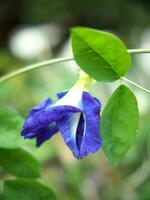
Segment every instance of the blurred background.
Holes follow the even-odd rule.
[[[28,0],[0,0],[0,76],[29,64],[57,57],[68,57],[72,56],[69,34],[70,28],[76,26],[86,26],[112,32],[122,39],[128,48],[150,48],[150,0],[128,0],[124,1],[118,0]],[[52,188],[56,193],[59,200],[150,200],[150,167],[148,159],[150,152],[148,145],[150,142],[150,96],[138,89],[130,86],[136,94],[138,101],[140,112],[140,123],[139,132],[135,143],[119,166],[113,167],[104,154],[102,150],[80,161],[76,160],[65,145],[63,140],[60,134],[58,134],[39,148],[31,147],[29,149],[42,163],[42,177],[41,181]],[[16,110],[24,117],[27,115],[29,109],[49,96],[56,100],[55,93],[69,88],[74,84],[78,77],[79,69],[73,61],[65,63],[46,67],[19,76],[0,85],[0,104],[8,106]],[[132,57],[132,67],[127,76],[132,80],[150,89],[150,54],[145,55],[136,55]],[[117,83],[109,84],[97,83],[90,87],[90,92],[101,100],[103,109],[108,98],[116,87]]]

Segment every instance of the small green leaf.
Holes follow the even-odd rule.
[[[110,81],[114,81],[125,75],[125,74],[128,70],[130,66],[131,60],[130,56],[121,40],[120,40],[115,36],[109,33],[96,30],[88,28],[73,28],[72,31],[72,45],[74,57],[79,66],[89,75],[93,78],[99,81],[105,81],[103,82]]]
[[[0,149],[0,166],[1,166],[8,172],[18,177],[31,178],[36,178],[40,176],[40,165],[38,161],[30,154],[26,151],[21,149]]]
[[[21,117],[16,113],[8,110],[8,109],[1,107],[0,108],[0,148],[16,148],[20,147],[24,144],[24,140],[23,139],[20,135],[20,134],[24,119]]]
[[[18,179],[17,180],[13,180],[5,181],[4,186],[4,191],[6,198],[6,200],[56,200],[56,197],[54,193],[47,187],[39,183],[34,180]]]
[[[103,148],[106,155],[110,161],[114,164],[118,164],[125,155],[135,140],[136,135],[138,127],[139,119],[139,113],[136,99],[133,93],[126,86],[122,85],[117,88],[117,89],[110,98],[107,103],[102,114],[101,121],[101,132],[103,144]]]

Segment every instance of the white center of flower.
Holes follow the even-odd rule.
[[[60,106],[64,105],[78,107],[76,108],[82,109],[82,96],[83,90],[81,88],[77,87],[73,87],[67,94],[53,105],[54,106]]]

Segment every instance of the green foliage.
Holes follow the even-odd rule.
[[[3,187],[3,183],[4,182],[0,181],[0,200],[4,200],[4,194]]]
[[[136,99],[134,95],[126,86],[122,85],[117,88],[117,89],[110,98],[107,103],[102,114],[101,121],[101,132],[103,143],[103,148],[105,153],[108,158],[113,164],[117,164],[122,159],[129,149],[133,143],[135,139],[138,127],[139,117],[139,115],[137,103]]]
[[[54,193],[47,187],[39,183],[34,180],[18,179],[17,180],[13,180],[5,181],[4,186],[4,191],[6,198],[6,200],[56,200],[56,197]]]
[[[72,43],[73,53],[76,61],[83,70],[89,75],[93,78],[99,81],[109,82],[110,81],[114,81],[125,75],[125,74],[128,70],[129,69],[131,60],[130,61],[130,56],[121,40],[120,40],[115,36],[109,33],[103,32],[88,28],[75,28],[73,29],[72,30]]]
[[[148,142],[147,147],[148,155],[148,159],[150,159],[150,133],[148,133]]]
[[[40,175],[40,165],[38,161],[26,151],[21,149],[0,149],[0,166],[1,166],[8,172],[18,177],[33,178],[39,177]]]
[[[23,118],[18,115],[18,114],[7,109],[2,107],[0,107],[0,148],[6,148],[11,149],[20,147],[24,144],[24,140],[20,136],[20,132],[22,128],[23,122]]]

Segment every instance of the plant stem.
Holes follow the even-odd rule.
[[[133,54],[139,54],[146,53],[150,53],[150,49],[128,49],[128,53]]]
[[[0,79],[0,83],[12,78],[19,75],[29,71],[31,71],[38,68],[45,67],[45,66],[54,64],[64,62],[75,60],[72,58],[59,58],[57,59],[53,59],[37,63],[29,65],[13,72],[5,75],[6,76],[2,76]]]
[[[71,59],[71,57],[69,58],[63,58],[53,59],[37,63],[27,66],[13,72],[3,76],[0,79],[0,83],[12,78],[16,76],[32,70],[39,68],[44,67],[48,65],[55,64],[57,63],[70,61],[74,60],[73,56]],[[150,53],[150,49],[128,49],[128,52],[131,54],[149,53]]]
[[[121,80],[123,80],[131,84],[144,91],[149,94],[150,94],[150,90],[149,90],[145,88],[130,80],[124,77],[122,77]]]

